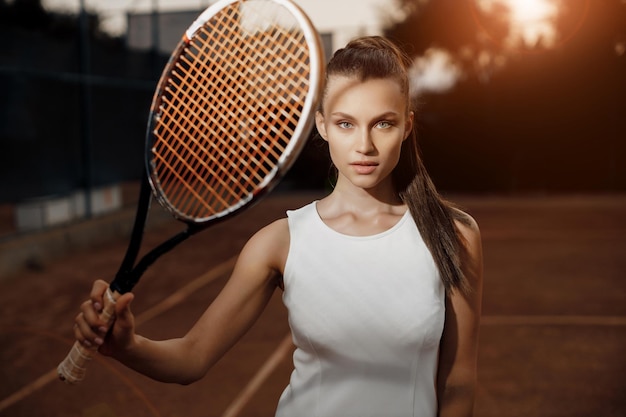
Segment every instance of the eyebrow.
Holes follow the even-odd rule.
[[[374,116],[373,118],[374,120],[392,117],[398,117],[400,113],[393,111],[388,111],[378,115]],[[355,118],[351,115],[346,113],[340,112],[334,112],[329,115],[333,117],[346,118]]]

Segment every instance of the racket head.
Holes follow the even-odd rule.
[[[149,117],[146,147],[146,168],[155,199],[181,221],[199,225],[225,218],[262,197],[275,186],[291,167],[304,146],[312,128],[322,89],[324,67],[322,46],[318,33],[305,13],[289,0],[221,0],[206,9],[188,29],[164,69],[154,96]]]

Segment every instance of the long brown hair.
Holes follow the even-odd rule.
[[[467,223],[467,217],[439,194],[424,165],[419,150],[416,132],[414,128],[408,139],[404,141],[399,162],[392,174],[396,191],[401,199],[408,207],[420,232],[436,263],[443,283],[447,291],[458,289],[465,293],[469,287],[461,265],[466,253],[464,239],[455,224],[455,220]],[[409,81],[408,70],[410,66],[410,59],[396,44],[385,38],[377,36],[368,36],[355,39],[342,48],[335,52],[327,67],[326,78],[335,75],[355,77],[362,81],[370,79],[391,78],[397,81],[406,95],[407,112],[413,110],[409,92]]]

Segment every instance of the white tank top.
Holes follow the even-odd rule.
[[[344,235],[328,227],[319,216],[314,202],[304,207],[287,213],[291,240],[284,273],[284,289],[283,300],[289,312],[289,320],[296,349],[293,356],[294,368],[289,384],[279,400],[276,417],[435,417],[437,413],[436,383],[439,344],[443,329],[445,308],[444,291],[435,263],[408,211],[397,224],[382,233],[363,237]]]

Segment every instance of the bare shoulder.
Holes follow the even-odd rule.
[[[463,261],[463,268],[465,275],[474,291],[479,291],[482,286],[483,261],[482,244],[482,240],[480,230],[477,222],[472,216],[465,212],[455,208],[455,225],[463,237],[465,248],[465,255]]]
[[[288,222],[286,218],[281,218],[269,224],[258,231],[248,240],[242,252],[242,256],[251,256],[269,267],[282,274],[289,247],[290,239]]]
[[[461,233],[466,241],[467,244],[470,245],[480,244],[481,239],[480,230],[477,222],[472,216],[465,212],[459,209],[455,208],[454,211],[455,215],[454,219],[456,227]]]
[[[255,233],[250,240],[255,242],[255,244],[272,245],[280,244],[289,243],[289,227],[287,218],[281,218],[265,226]]]

